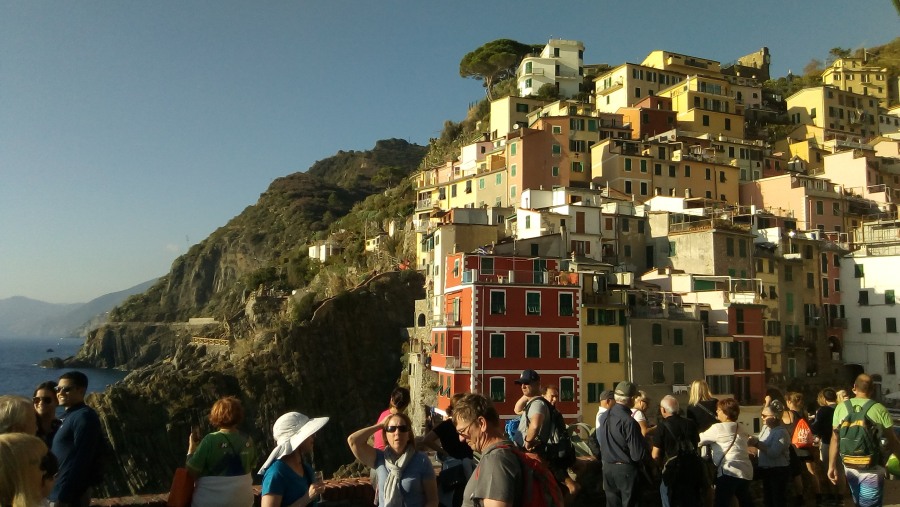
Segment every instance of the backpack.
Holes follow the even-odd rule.
[[[534,455],[522,451],[514,445],[499,445],[494,449],[507,449],[515,454],[520,464],[522,471],[522,486],[513,507],[563,507],[564,503],[562,491],[552,472]]]
[[[558,469],[570,468],[575,462],[576,454],[575,449],[568,432],[568,428],[562,415],[554,406],[540,395],[528,402],[525,408],[526,415],[530,404],[537,400],[541,400],[548,409],[548,419],[544,424],[550,424],[549,436],[547,442],[540,442],[536,450],[537,454],[548,461],[551,467]]]
[[[869,400],[861,406],[855,406],[848,400],[844,402],[847,409],[847,414],[839,425],[839,453],[845,465],[853,468],[864,469],[881,464],[880,429],[867,418],[867,411],[877,403],[873,400]]]
[[[792,445],[798,449],[807,449],[813,447],[814,443],[814,436],[808,423],[805,418],[801,418],[797,421],[791,441]]]
[[[669,493],[673,500],[694,498],[698,495],[698,491],[704,486],[705,470],[705,464],[694,444],[685,438],[678,438],[664,421],[659,424],[667,431],[669,436],[676,442],[676,454],[667,459],[662,467],[661,478],[665,485],[669,487]]]
[[[519,418],[514,418],[507,421],[505,427],[505,431],[510,441],[515,441],[518,434]]]

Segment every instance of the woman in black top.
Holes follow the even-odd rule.
[[[709,387],[705,380],[696,380],[691,383],[689,398],[689,405],[687,409],[687,417],[695,422],[697,426],[698,432],[702,432],[709,428],[712,424],[719,422],[716,416],[717,399],[712,397]]]

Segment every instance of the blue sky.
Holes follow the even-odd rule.
[[[458,62],[465,53],[498,37],[543,44],[550,38],[580,39],[586,45],[585,64],[638,62],[653,49],[664,49],[727,62],[768,45],[775,76],[799,72],[811,58],[826,59],[829,48],[881,45],[900,33],[897,13],[889,0],[793,2],[647,1],[629,7],[606,1],[537,2],[276,1],[256,2],[210,1],[62,2],[0,0],[0,299],[20,295],[52,302],[82,302],[165,274],[174,259],[254,202],[274,178],[302,170],[340,150],[366,150],[380,139],[398,137],[422,144],[439,134],[445,119],[462,120],[469,104],[484,96],[479,82],[458,77]]]

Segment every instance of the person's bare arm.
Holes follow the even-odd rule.
[[[531,398],[525,395],[524,395],[518,399],[514,407],[514,412],[516,415],[520,415],[523,413],[528,402]]]
[[[433,476],[432,478],[423,480],[423,488],[425,495],[425,507],[438,507],[439,501],[438,491],[437,486],[436,480]]]
[[[840,443],[840,438],[836,429],[833,429],[832,438],[829,450],[827,473],[828,478],[833,484],[837,485],[839,479],[839,475],[837,471],[837,464],[838,450]]]
[[[377,455],[376,450],[373,446],[368,443],[369,438],[382,429],[382,424],[377,424],[359,430],[355,432],[348,437],[347,441],[352,453],[361,463],[370,468],[374,468]]]
[[[533,415],[529,421],[529,425],[523,440],[524,446],[526,450],[529,450],[535,446],[535,440],[539,434],[539,430],[544,420],[544,414],[539,412]]]

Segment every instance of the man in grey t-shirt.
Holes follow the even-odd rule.
[[[523,469],[518,457],[511,449],[513,444],[504,437],[504,432],[497,411],[488,399],[478,394],[466,394],[455,403],[453,422],[460,437],[476,452],[481,453],[481,459],[465,487],[462,507],[513,507],[521,493],[523,481],[530,479],[524,475],[530,472]]]
[[[543,422],[549,422],[549,414],[548,403],[541,397],[540,376],[533,370],[524,370],[520,378],[514,382],[522,386],[523,399],[528,398],[520,418],[518,432],[515,438],[515,444],[529,452],[538,447],[540,443],[546,443],[550,435],[551,425]]]

